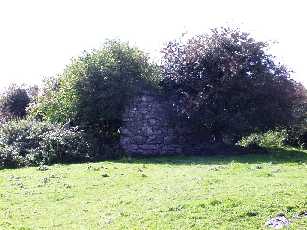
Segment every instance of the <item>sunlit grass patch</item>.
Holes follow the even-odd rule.
[[[47,170],[41,170],[37,167],[20,169],[6,169],[0,171],[0,229],[256,229],[263,228],[266,221],[280,213],[284,213],[291,222],[291,229],[302,229],[307,228],[307,218],[294,218],[307,209],[307,152],[290,149],[271,153],[266,155],[252,154],[232,156],[186,157],[181,156],[144,159],[138,159],[92,163],[48,166]]]

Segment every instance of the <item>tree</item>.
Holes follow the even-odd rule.
[[[151,88],[158,84],[156,72],[157,67],[150,63],[149,59],[141,50],[129,46],[128,44],[117,41],[107,41],[101,50],[94,50],[90,52],[86,52],[81,56],[73,60],[56,81],[52,79],[48,81],[47,88],[36,104],[31,109],[33,115],[40,118],[54,122],[66,123],[69,122],[82,127],[99,137],[105,139],[114,139],[121,124],[121,117],[124,110],[130,99],[141,90],[147,87]]]
[[[293,106],[297,96],[295,82],[290,79],[290,71],[283,65],[276,63],[273,56],[267,53],[268,43],[256,41],[247,33],[243,33],[238,29],[226,28],[214,29],[209,33],[192,37],[186,41],[176,40],[171,42],[162,50],[163,56],[163,75],[162,86],[172,99],[173,103],[173,109],[180,118],[189,121],[191,125],[196,127],[202,132],[209,132],[219,143],[224,135],[229,135],[236,139],[241,136],[256,131],[263,131],[277,127],[284,127],[289,125],[293,119]]]
[[[290,126],[288,130],[288,138],[287,143],[296,146],[302,146],[306,147],[307,145],[307,91],[305,87],[301,84],[297,83],[296,86],[297,100],[293,103],[295,104],[293,113],[294,115],[294,119]]]
[[[3,94],[1,97],[0,102],[0,110],[2,118],[5,120],[13,118],[24,118],[26,115],[26,109],[30,102],[30,98],[25,87],[14,85],[12,85],[8,87],[8,88]]]

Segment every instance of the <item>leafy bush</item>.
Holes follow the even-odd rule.
[[[303,85],[299,84],[297,86],[297,91],[300,96],[296,102],[295,103],[296,105],[294,111],[294,115],[295,119],[292,123],[288,130],[288,136],[287,143],[294,146],[305,147],[307,147],[307,91],[306,89]]]
[[[3,94],[0,99],[0,111],[2,119],[3,121],[8,120],[14,118],[22,118],[26,116],[26,108],[29,104],[31,100],[25,87],[23,87],[15,85],[11,85]]]
[[[249,34],[243,33],[237,29],[222,28],[213,30],[209,33],[193,37],[185,41],[181,40],[170,42],[163,51],[163,78],[162,85],[168,95],[172,98],[174,114],[178,115],[190,122],[190,125],[198,127],[206,133],[210,132],[217,142],[222,141],[222,136],[226,134],[232,136],[236,139],[240,137],[258,131],[265,131],[279,127],[286,128],[293,119],[293,106],[299,96],[296,92],[295,82],[289,78],[290,73],[286,67],[276,62],[273,56],[267,53],[268,44],[254,40]]]
[[[252,147],[257,146],[266,148],[283,147],[288,136],[286,130],[277,131],[273,131],[271,130],[264,133],[254,133],[248,136],[242,138],[238,143],[238,145],[245,147]]]
[[[31,106],[31,112],[32,116],[53,122],[68,123],[80,126],[94,137],[90,139],[95,141],[95,143],[104,142],[112,143],[118,139],[118,130],[121,125],[122,114],[130,99],[139,92],[148,88],[155,88],[158,84],[157,72],[158,68],[150,63],[148,58],[143,52],[136,48],[131,48],[128,44],[115,41],[108,41],[102,49],[84,53],[81,57],[74,59],[72,63],[67,67],[62,75],[56,80],[49,81],[48,85],[50,90],[44,90],[44,94],[39,98],[37,103]]]
[[[88,160],[91,158],[90,153],[90,147],[86,140],[85,140],[83,132],[79,131],[75,128],[67,128],[56,124],[52,124],[48,122],[42,122],[26,120],[12,120],[0,125],[0,166],[5,167],[18,167],[43,164],[49,164],[59,162],[67,162]]]

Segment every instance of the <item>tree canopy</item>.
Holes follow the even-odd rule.
[[[143,52],[137,48],[131,47],[126,43],[112,40],[105,43],[101,49],[85,53],[81,56],[73,60],[72,62],[58,78],[49,80],[43,95],[38,100],[37,104],[32,107],[32,116],[40,117],[44,120],[63,123],[71,122],[76,125],[79,125],[86,129],[90,129],[95,133],[106,136],[112,136],[120,126],[122,113],[129,100],[139,91],[149,87],[153,87],[158,84],[157,75],[156,76],[157,69],[156,65],[150,63],[148,56]]]
[[[11,119],[14,118],[24,118],[26,115],[26,109],[29,104],[31,99],[28,93],[26,88],[21,86],[15,85],[10,85],[6,91],[3,94],[0,99],[0,108],[1,118],[5,120]]]
[[[80,126],[92,131],[100,136],[114,136],[121,125],[121,116],[129,100],[141,91],[158,86],[162,88],[167,98],[171,101],[173,114],[179,119],[185,119],[197,132],[210,134],[216,140],[221,140],[224,135],[230,136],[235,140],[250,133],[264,131],[278,127],[283,128],[289,127],[297,118],[298,104],[302,104],[302,87],[290,78],[291,71],[285,66],[277,62],[274,57],[268,53],[269,43],[257,41],[248,34],[232,28],[221,28],[212,30],[208,33],[195,36],[188,39],[171,41],[162,51],[163,56],[161,67],[149,62],[149,57],[142,51],[119,41],[107,41],[101,49],[88,52],[73,60],[59,77],[48,80],[42,93],[36,102],[30,108],[31,114],[36,117],[53,122],[68,123]]]
[[[295,101],[298,97],[296,83],[290,79],[290,71],[283,65],[276,62],[274,57],[267,52],[269,44],[265,42],[257,41],[248,34],[232,28],[213,29],[210,33],[195,36],[185,41],[181,39],[170,42],[163,50],[163,60],[162,64],[163,74],[162,86],[173,101],[173,109],[179,117],[187,120],[201,131],[211,132],[216,140],[220,140],[225,133],[235,138],[257,131],[263,131],[278,127],[286,127],[293,119],[293,109]]]

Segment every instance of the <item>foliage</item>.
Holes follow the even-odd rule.
[[[47,164],[58,162],[82,161],[90,159],[89,153],[90,149],[88,144],[85,140],[83,133],[75,128],[67,128],[56,124],[52,124],[48,122],[42,122],[26,120],[20,120],[18,121],[12,120],[0,125],[0,167],[19,167],[32,165]]]
[[[55,97],[56,92],[59,90],[59,78],[55,77],[48,77],[50,78],[45,78],[44,77],[42,86],[38,89],[36,95],[35,100],[32,101],[27,108],[27,112],[30,118],[32,119],[45,120],[56,122],[55,118],[51,119],[51,118],[47,119],[47,117],[51,116],[50,113],[52,114],[52,111],[60,113],[63,110],[58,111],[54,111],[54,107],[56,102]]]
[[[265,229],[264,223],[281,212],[292,220],[289,229],[307,229],[307,218],[294,218],[300,213],[306,210],[306,204],[307,151],[284,150],[279,152],[270,152],[266,154],[222,155],[195,157],[185,157],[179,156],[150,158],[125,161],[107,161],[96,163],[61,165],[50,166],[47,171],[41,171],[36,168],[10,169],[0,170],[0,228],[7,230],[26,229],[92,229],[161,229],[165,230],[172,229],[226,229],[247,230]]]
[[[73,60],[71,64],[65,69],[64,73],[57,78],[50,78],[45,80],[44,88],[41,91],[36,103],[32,103],[29,108],[31,118],[45,120],[55,123],[60,123],[70,125],[77,125],[86,131],[86,138],[90,142],[94,152],[99,154],[98,158],[112,158],[121,155],[117,143],[123,110],[133,96],[144,90],[151,90],[156,89],[159,81],[158,76],[158,67],[150,63],[148,58],[143,52],[136,48],[131,48],[128,44],[117,41],[108,41],[102,49],[84,53],[83,55]]]
[[[241,136],[254,132],[264,131],[278,127],[287,127],[293,119],[293,108],[297,96],[295,82],[289,78],[290,72],[286,67],[274,61],[274,57],[267,53],[268,43],[255,41],[249,34],[243,33],[237,29],[222,28],[212,30],[211,33],[196,36],[185,41],[181,40],[170,42],[163,51],[163,76],[162,85],[173,101],[173,110],[182,118],[204,131],[211,133],[217,141],[221,141],[223,135],[230,135],[237,139]]]
[[[245,147],[256,146],[265,147],[263,148],[283,147],[288,137],[287,131],[286,130],[276,131],[269,130],[269,131],[262,133],[253,133],[248,136],[242,138],[238,143],[239,145]]]
[[[299,97],[297,97],[297,101],[295,102],[294,113],[294,118],[295,118],[288,130],[288,138],[287,140],[288,144],[295,145],[293,146],[307,147],[307,91],[302,84],[297,84],[297,86],[296,86]]]
[[[29,104],[31,99],[28,94],[27,89],[22,86],[12,85],[8,87],[8,88],[3,94],[0,99],[0,111],[2,118],[2,119],[6,120],[14,118],[24,118],[26,115],[26,109]]]
[[[118,129],[121,123],[121,116],[125,106],[134,95],[141,90],[154,87],[158,84],[157,72],[158,68],[150,63],[148,58],[143,52],[136,48],[131,48],[128,44],[117,41],[107,41],[102,49],[84,53],[83,55],[73,60],[71,64],[66,68],[64,72],[56,81],[52,80],[48,82],[47,87],[50,90],[45,90],[43,95],[38,100],[38,104],[32,105],[31,112],[32,116],[41,118],[52,122],[69,123],[81,126],[90,132],[95,133],[95,136],[111,142],[118,137]]]
[[[36,102],[39,92],[40,89],[38,85],[33,85],[26,87],[27,94],[30,99],[30,103],[32,103]]]

